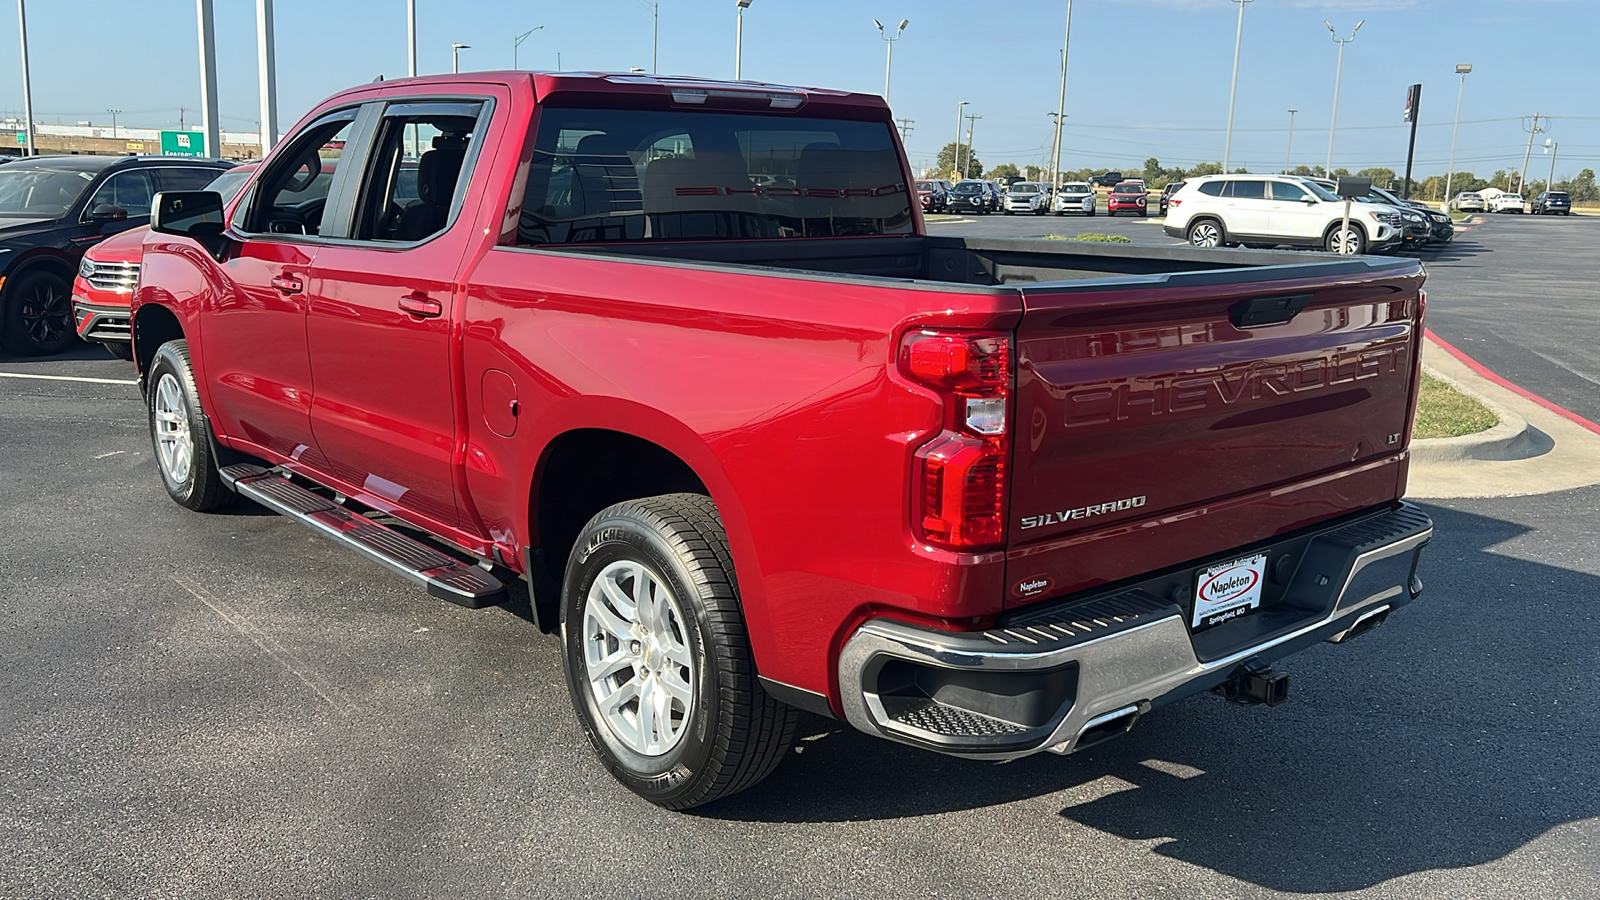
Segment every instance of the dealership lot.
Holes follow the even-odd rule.
[[[518,607],[471,611],[444,604],[291,522],[253,508],[202,517],[168,501],[155,471],[132,367],[87,348],[64,359],[0,359],[0,560],[5,730],[0,732],[1,897],[606,895],[763,896],[1267,896],[1348,891],[1383,897],[1600,895],[1600,710],[1592,678],[1600,629],[1591,598],[1600,592],[1600,490],[1428,505],[1438,529],[1421,572],[1428,592],[1381,629],[1344,647],[1324,646],[1291,660],[1292,700],[1280,709],[1235,709],[1206,696],[1158,712],[1125,737],[1069,758],[1050,756],[997,765],[943,758],[869,738],[823,718],[804,718],[798,748],[774,777],[750,792],[688,815],[649,807],[602,772],[573,720],[554,639],[539,635]],[[1593,356],[1600,311],[1582,302],[1600,276],[1600,263],[1574,248],[1595,246],[1600,220],[1506,217],[1470,229],[1429,261],[1432,328],[1500,372],[1584,414],[1581,383],[1600,369]],[[1166,245],[1155,220],[1097,217],[931,219],[933,233],[1014,236],[1106,232]]]

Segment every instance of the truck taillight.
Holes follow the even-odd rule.
[[[908,333],[901,344],[900,369],[905,376],[939,392],[944,412],[944,430],[916,452],[916,507],[913,518],[924,540],[941,547],[965,551],[989,548],[1003,543],[1006,462],[1009,455],[1008,405],[1011,380],[1011,337],[1005,333],[929,330]]]

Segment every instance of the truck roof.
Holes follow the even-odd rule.
[[[536,99],[542,103],[556,94],[567,93],[632,95],[672,108],[736,108],[750,110],[763,106],[774,111],[796,111],[812,105],[875,111],[887,117],[889,106],[877,95],[814,87],[643,73],[487,71],[423,76],[386,81],[384,86],[407,85],[446,85],[467,83],[491,83],[511,86],[531,80]]]

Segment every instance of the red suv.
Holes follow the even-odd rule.
[[[1143,181],[1126,181],[1116,185],[1111,191],[1108,201],[1108,214],[1114,216],[1120,211],[1136,212],[1141,217],[1147,216],[1147,192]]]

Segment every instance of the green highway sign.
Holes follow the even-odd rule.
[[[19,145],[27,145],[26,131],[20,131],[15,134],[16,143]]]
[[[201,157],[206,156],[203,133],[184,131],[164,131],[160,132],[161,156],[186,156]]]

